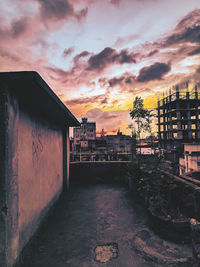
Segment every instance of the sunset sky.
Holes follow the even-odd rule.
[[[200,0],[82,0],[1,0],[0,7],[0,71],[34,70],[38,72],[71,111],[80,120],[84,115],[91,121],[96,121],[99,132],[103,127],[106,133],[116,133],[119,127],[125,134],[129,131],[127,127],[130,123],[129,112],[132,107],[132,102],[137,95],[144,98],[145,108],[156,108],[157,96],[162,96],[170,87],[190,81],[190,88],[200,81]]]

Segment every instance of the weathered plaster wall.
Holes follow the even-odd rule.
[[[79,122],[48,86],[38,73],[34,72],[10,72],[6,73],[0,73],[0,266],[11,267],[15,264],[23,248],[37,229],[41,221],[59,196],[62,190],[66,190],[69,179],[69,126],[78,126]]]
[[[17,154],[18,144],[18,122],[19,116],[18,107],[18,103],[14,96],[8,92],[6,86],[1,86],[1,93],[3,93],[4,103],[2,103],[4,111],[1,115],[3,130],[3,143],[1,147],[3,155],[3,158],[1,158],[3,164],[1,167],[1,181],[2,181],[0,190],[1,198],[1,215],[0,222],[1,226],[4,226],[4,229],[1,228],[0,236],[1,250],[1,258],[0,258],[2,266],[10,267],[18,257],[18,243],[19,239],[18,222],[18,158]]]
[[[53,126],[37,118],[32,117],[21,110],[19,111],[18,133],[18,172],[19,218],[19,250],[21,250],[35,231],[37,228],[41,220],[54,201],[58,198],[61,192],[63,183],[63,141],[62,130],[55,126]]]
[[[60,195],[64,184],[63,178],[67,180],[67,169],[63,167],[66,160],[66,140],[63,144],[63,139],[67,138],[67,132],[64,138],[64,130],[43,120],[37,116],[28,114],[21,108],[15,95],[5,88],[4,92],[0,94],[4,99],[2,103],[2,116],[0,116],[3,122],[1,132],[2,141],[1,152],[1,166],[0,211],[0,266],[11,267],[16,261],[20,253],[31,237],[34,234],[45,215]]]

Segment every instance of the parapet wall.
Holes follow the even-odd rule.
[[[74,162],[70,163],[70,184],[78,184],[93,183],[97,183],[101,182],[104,183],[121,182],[125,182],[125,176],[129,170],[128,166],[132,163],[131,162],[125,161],[103,161],[101,162],[97,161],[93,161],[89,162],[85,161],[86,162]]]

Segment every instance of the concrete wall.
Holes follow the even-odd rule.
[[[41,220],[52,203],[57,199],[61,192],[63,183],[63,149],[62,130],[44,121],[39,120],[30,116],[21,110],[19,111],[18,130],[18,193],[19,197],[18,204],[19,218],[18,222],[19,232],[19,251],[21,250],[30,238],[37,228]]]
[[[1,103],[1,110],[0,119],[2,123],[0,133],[1,144],[0,159],[0,216],[0,266],[5,267],[12,267],[17,260],[23,248],[37,229],[42,220],[61,193],[63,185],[67,183],[67,173],[65,173],[69,164],[67,157],[67,140],[68,130],[63,130],[61,127],[47,121],[34,114],[28,114],[20,105],[17,98],[12,91],[1,87],[0,93]]]
[[[128,167],[131,163],[132,162],[108,161],[97,162],[99,161],[95,162],[74,162],[70,163],[70,184],[74,184],[97,183],[105,183],[120,182],[124,183],[125,181],[125,176],[126,176],[129,169]]]

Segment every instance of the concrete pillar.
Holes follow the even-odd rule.
[[[169,139],[172,140],[173,139],[172,136],[172,132],[173,128],[172,123],[172,117],[171,110],[171,106],[169,106],[169,112],[170,110],[169,115],[169,131],[170,129],[169,135]]]
[[[196,134],[195,135],[197,136],[194,136],[198,139],[200,139],[200,129],[199,114],[199,109],[198,108],[199,104],[197,99],[196,108],[196,114],[195,119],[196,119],[195,123],[196,127]]]
[[[160,125],[160,106],[159,97],[158,99],[158,137],[160,141],[161,139],[161,133],[160,130],[161,132]]]
[[[177,137],[178,139],[182,139],[183,137],[182,133],[181,120],[181,114],[179,108],[180,110],[180,104],[178,103],[176,103],[176,108],[177,112],[176,110],[177,125]],[[178,93],[179,95],[179,92]]]
[[[176,100],[180,99],[179,98],[179,86],[177,84],[176,89]]]
[[[66,131],[66,135],[67,151],[66,163],[67,165],[67,189],[68,191],[70,186],[69,181],[69,173],[70,167],[69,169],[70,159],[69,157],[70,153],[70,146],[69,131],[69,127],[67,127]]]
[[[163,132],[164,130],[163,135],[163,139],[166,140],[167,138],[166,129],[167,131],[166,124],[166,119],[165,108],[163,108]]]
[[[188,138],[191,139],[192,139],[192,133],[191,128],[192,124],[191,119],[190,104],[190,102],[188,102],[187,105],[187,112],[188,126]]]
[[[196,84],[195,89],[195,97],[198,101],[198,88]]]

